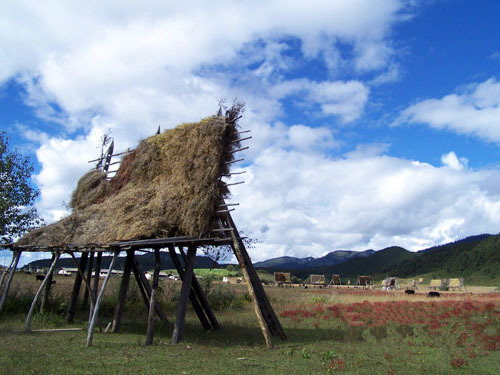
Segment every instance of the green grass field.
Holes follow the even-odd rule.
[[[410,297],[399,291],[363,290],[351,288],[331,289],[311,289],[266,287],[266,291],[288,336],[286,342],[275,338],[273,351],[266,349],[245,285],[211,283],[207,294],[223,329],[205,333],[192,310],[188,311],[185,338],[181,344],[170,345],[179,282],[162,281],[160,289],[161,302],[170,320],[169,324],[156,323],[153,346],[144,346],[147,312],[135,288],[130,289],[120,334],[106,334],[101,331],[111,319],[118,288],[118,279],[111,280],[100,316],[92,347],[86,348],[86,312],[81,310],[74,324],[68,325],[63,319],[72,278],[56,277],[57,282],[51,295],[49,313],[34,318],[33,329],[79,327],[84,330],[76,332],[24,333],[24,324],[32,293],[38,285],[30,278],[16,276],[8,302],[0,318],[0,374],[315,374],[500,374],[500,297],[498,293],[481,293],[484,289],[474,289],[474,293],[444,292],[439,299],[429,300],[423,290]]]

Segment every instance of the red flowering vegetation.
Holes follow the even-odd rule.
[[[467,365],[468,362],[464,359],[460,357],[455,357],[450,361],[450,365],[454,368],[457,369]]]
[[[477,356],[476,350],[484,350],[483,354],[493,351],[500,351],[500,304],[489,301],[479,300],[456,301],[450,300],[428,302],[424,301],[412,302],[408,301],[388,302],[372,302],[364,301],[359,303],[345,304],[337,304],[326,306],[322,304],[306,305],[294,310],[282,311],[281,316],[299,322],[305,319],[316,320],[315,327],[319,327],[319,321],[339,320],[349,327],[368,327],[373,328],[394,324],[407,327],[422,326],[429,335],[438,336],[444,333],[457,335],[456,345],[466,350],[470,358]],[[455,365],[464,366],[457,358]]]
[[[336,370],[339,371],[344,370],[346,367],[345,361],[342,359],[332,359],[328,367],[328,372],[332,372]]]

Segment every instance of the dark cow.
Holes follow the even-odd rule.
[[[411,294],[411,295],[415,294],[415,291],[411,289],[407,289],[406,291],[405,289],[405,293],[409,295]]]
[[[440,293],[436,291],[430,291],[427,296],[428,297],[440,297]]]
[[[36,280],[39,281],[43,281],[45,279],[46,275],[40,274],[42,275],[36,275]],[[56,284],[56,280],[52,280],[51,284],[52,282],[52,284]]]

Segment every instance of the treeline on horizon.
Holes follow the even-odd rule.
[[[379,280],[389,276],[404,278],[415,277],[421,275],[430,275],[434,278],[462,277],[482,283],[490,283],[500,278],[500,235],[481,234],[481,235],[473,236],[450,243],[433,247],[417,252],[412,252],[400,247],[394,246],[377,251],[368,256],[351,258],[342,263],[309,268],[288,268],[277,266],[264,268],[270,272],[290,272],[295,279],[305,280],[312,274],[324,274],[329,281],[334,273],[345,279],[354,279],[361,275],[371,275],[373,279]]]

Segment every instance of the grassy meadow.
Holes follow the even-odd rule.
[[[70,325],[65,322],[64,316],[73,279],[56,275],[47,314],[35,316],[32,329],[81,327],[81,331],[34,332],[28,335],[23,331],[27,312],[38,283],[32,275],[17,274],[0,319],[0,374],[7,374],[323,374],[500,374],[500,295],[495,288],[468,288],[467,292],[441,292],[441,298],[431,299],[425,296],[428,288],[423,287],[413,296],[400,291],[364,290],[350,287],[315,289],[266,287],[269,298],[288,336],[286,342],[274,338],[275,348],[267,351],[245,284],[221,284],[208,277],[201,279],[209,300],[222,327],[219,331],[205,332],[190,307],[186,321],[186,331],[183,343],[171,345],[170,340],[180,282],[161,280],[160,290],[161,303],[171,321],[167,324],[155,323],[154,345],[145,347],[147,311],[132,279],[120,333],[112,334],[103,332],[107,324],[111,321],[118,292],[119,278],[112,278],[101,309],[92,347],[86,348],[86,311],[81,307],[74,323]]]

